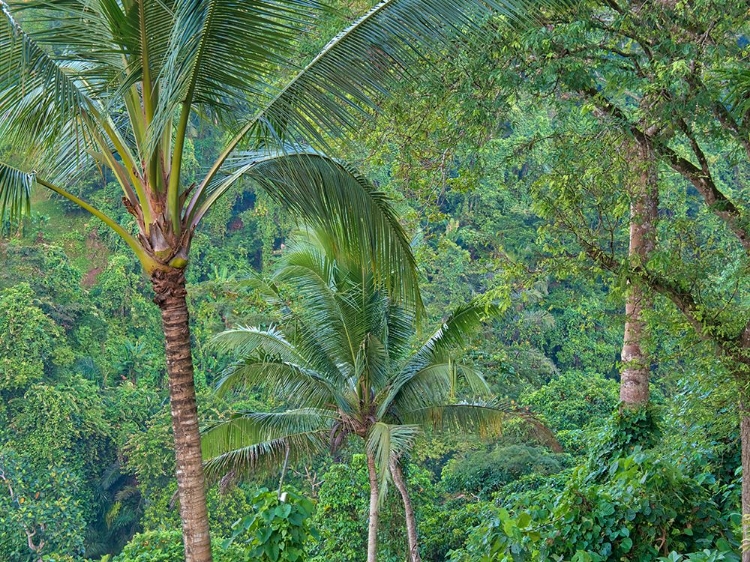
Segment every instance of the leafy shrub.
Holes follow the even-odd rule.
[[[114,557],[111,562],[179,562],[184,560],[184,551],[182,533],[177,530],[161,530],[145,532],[135,535],[131,541],[126,545],[122,553]],[[220,540],[212,540],[212,547],[213,558],[215,562],[239,562],[251,559],[239,546],[230,546],[225,549]]]
[[[523,445],[513,445],[504,447],[497,447],[490,451],[472,452],[450,461],[443,469],[442,482],[446,490],[450,493],[468,492],[486,500],[501,487],[526,475],[535,474],[545,476],[559,472],[565,467],[565,456],[552,454],[542,448]]]
[[[663,458],[665,452],[655,449],[645,452],[640,446],[653,444],[657,433],[652,413],[647,410],[621,412],[614,416],[589,462],[575,469],[562,491],[556,493],[547,488],[525,492],[505,501],[506,508],[497,508],[489,521],[477,527],[470,537],[465,550],[454,552],[450,560],[465,562],[570,560],[574,562],[613,562],[622,560],[655,561],[670,552],[695,552],[682,558],[676,553],[671,560],[721,560],[722,551],[731,551],[731,537],[726,536],[727,522],[722,521],[708,486],[713,480],[709,475],[691,477],[683,473],[679,466]],[[717,546],[716,554],[705,554],[705,550]]]
[[[310,500],[294,492],[286,492],[285,501],[280,501],[276,493],[262,488],[253,498],[253,513],[236,522],[233,536],[223,544],[228,548],[232,544],[245,546],[249,559],[264,562],[273,562],[286,561],[293,562],[305,560],[312,539],[318,535],[310,528],[310,520],[314,510],[314,505]]]

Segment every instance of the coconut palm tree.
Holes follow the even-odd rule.
[[[215,202],[243,176],[250,177],[293,212],[342,235],[342,244],[353,241],[387,271],[401,271],[394,295],[416,298],[412,259],[402,233],[382,194],[345,166],[299,144],[302,138],[322,149],[330,139],[352,131],[393,85],[406,79],[421,62],[422,53],[442,49],[445,41],[494,8],[516,16],[531,0],[501,0],[384,0],[334,38],[304,67],[299,64],[296,49],[300,35],[314,33],[325,4],[309,0],[0,0],[0,138],[14,150],[16,167],[0,162],[0,220],[15,220],[28,212],[32,187],[37,186],[56,193],[100,219],[131,248],[150,277],[162,314],[174,431],[179,495],[187,562],[211,559],[194,387],[184,272],[195,230]],[[190,125],[201,119],[226,129],[228,142],[198,183],[186,183],[183,170]],[[132,217],[132,225],[123,225],[74,193],[77,181],[95,168],[106,169],[122,188],[122,203]]]
[[[309,239],[294,241],[270,281],[253,283],[276,307],[285,310],[278,322],[265,327],[245,327],[226,331],[216,338],[220,346],[240,357],[221,380],[217,389],[222,393],[258,386],[285,400],[291,409],[279,412],[247,412],[216,424],[205,432],[202,445],[209,477],[250,474],[260,467],[336,449],[351,437],[359,437],[365,446],[370,486],[368,562],[376,561],[378,512],[379,501],[385,493],[386,477],[390,471],[404,501],[411,558],[419,561],[414,514],[400,467],[400,460],[424,427],[496,430],[510,412],[494,403],[456,401],[457,381],[465,381],[475,396],[487,396],[488,387],[479,373],[453,360],[451,356],[496,308],[475,302],[459,308],[414,352],[410,346],[414,335],[414,311],[390,299],[370,264],[339,250],[330,238],[314,233]],[[290,287],[297,298],[291,305],[284,287]]]

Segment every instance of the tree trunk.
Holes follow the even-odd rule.
[[[155,271],[151,280],[156,295],[154,300],[161,310],[166,347],[166,354],[175,449],[178,490],[186,562],[211,562],[210,538],[197,409],[194,382],[189,321],[186,299],[185,277],[182,270]]]
[[[399,461],[392,459],[390,463],[391,474],[395,485],[401,496],[404,508],[408,542],[410,562],[421,562],[421,558],[418,547],[418,534],[415,513],[413,507],[403,475]]]
[[[750,404],[750,397],[747,396],[747,391],[742,390],[739,406],[740,424],[741,454],[742,474],[741,504],[742,512],[742,562],[750,562],[750,410],[747,409]]]
[[[644,310],[651,306],[651,300],[642,286],[630,283],[626,298],[626,315],[623,345],[621,354],[622,366],[620,392],[620,400],[625,406],[636,407],[647,405],[649,398],[649,359],[641,346],[647,329],[642,316]],[[631,193],[629,260],[633,266],[644,266],[655,246],[655,234],[658,215],[658,180],[655,161],[648,147],[640,145],[637,160],[642,168],[639,178]]]
[[[377,562],[377,537],[379,510],[379,485],[374,453],[367,451],[367,463],[369,476],[370,490],[369,522],[368,531],[367,562]]]

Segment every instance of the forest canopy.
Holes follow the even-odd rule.
[[[537,2],[387,0],[383,2],[178,0],[0,0],[0,559],[11,562],[308,560],[313,562],[750,561],[750,484],[741,477],[750,469],[750,222],[750,7],[732,0]]]

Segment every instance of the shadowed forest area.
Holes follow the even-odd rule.
[[[735,0],[472,1],[468,0],[0,0],[0,562],[231,562],[248,560],[329,562],[750,561],[750,483],[741,478],[750,468],[750,4]]]

